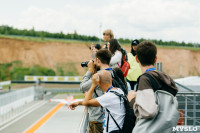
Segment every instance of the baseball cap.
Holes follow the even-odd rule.
[[[139,40],[136,39],[132,41],[131,45],[138,45],[139,44]]]

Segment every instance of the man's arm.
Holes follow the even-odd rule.
[[[158,110],[158,105],[156,104],[156,100],[155,95],[152,89],[147,89],[143,90],[139,90],[137,91],[137,95],[133,107],[135,114],[138,118],[153,118],[156,114],[157,116]]]
[[[96,107],[101,106],[99,102],[95,99],[92,99],[88,101],[87,105],[84,106],[91,106]],[[78,102],[71,103],[68,107],[72,110],[74,110],[77,106],[82,105],[83,105],[83,101],[76,101]]]
[[[92,74],[92,72],[91,74],[88,70],[85,75],[84,74],[83,79],[80,84],[80,90],[83,92],[85,92],[89,90],[91,86],[92,82],[91,78]]]
[[[135,98],[137,94],[134,90],[130,90],[132,91],[129,91],[127,97],[129,101],[130,107],[132,110],[133,106],[134,102],[135,104]]]
[[[92,79],[91,78],[94,71],[94,65],[93,61],[90,61],[88,64],[88,70],[84,76],[83,75],[83,80],[81,81],[80,88],[81,91],[85,92],[89,90],[92,84]]]
[[[95,99],[92,99],[92,95],[96,86],[99,84],[99,76],[97,73],[93,75],[92,80],[92,85],[88,92],[86,94],[84,100],[82,104],[85,106],[93,106],[94,107],[101,106],[99,102]]]
[[[82,105],[87,106],[91,106],[96,107],[101,106],[99,102],[95,99],[92,99],[92,95],[96,86],[97,85],[92,84],[91,88],[90,89],[86,94],[83,102]]]
[[[83,101],[79,101],[71,104],[69,106],[70,109],[74,110],[76,106],[77,107],[79,105],[89,106],[96,107],[101,106],[99,102],[98,103],[97,99],[92,99],[92,95],[96,86],[97,86],[99,82],[99,78],[98,74],[94,74],[92,80],[92,85],[88,92],[85,94],[85,97]]]

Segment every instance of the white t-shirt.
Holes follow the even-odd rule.
[[[97,99],[97,100],[101,105],[104,109],[105,114],[104,121],[104,125],[103,123],[104,129],[104,133],[107,133],[106,130],[107,123],[108,113],[105,109],[106,107],[110,112],[110,113],[114,118],[120,127],[122,128],[124,121],[125,113],[124,102],[122,98],[121,100],[121,104],[120,102],[120,98],[118,96],[111,92],[108,92],[103,95],[95,99]],[[119,129],[115,123],[110,115],[109,116],[109,123],[108,132],[115,130],[119,130]],[[124,94],[122,90],[118,88],[117,89],[113,89],[110,91],[115,91],[121,94]]]

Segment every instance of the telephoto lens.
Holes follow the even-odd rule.
[[[81,66],[84,67],[88,67],[88,65],[89,61],[85,61],[87,62],[81,62]]]

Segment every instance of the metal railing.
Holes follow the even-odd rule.
[[[31,87],[27,88],[15,91],[10,92],[5,94],[1,94],[0,97],[0,125],[4,124],[5,123],[11,119],[19,113],[23,111],[27,103],[32,102],[34,99],[35,92],[34,87]]]
[[[178,92],[177,96],[178,104],[179,102],[178,110],[179,108],[180,118],[178,124],[179,125],[183,125],[187,126],[188,125],[193,126],[200,125],[200,92],[199,92],[195,89],[191,89],[178,83],[175,84],[183,91]]]
[[[77,133],[88,133],[87,129],[89,121],[89,116],[88,111],[86,106],[85,109],[80,123]]]
[[[179,107],[178,107],[180,114],[180,118],[178,124],[179,125],[191,125],[193,126],[200,125],[200,93],[198,92],[189,93],[187,92],[181,92],[177,94],[177,98],[179,103]]]

